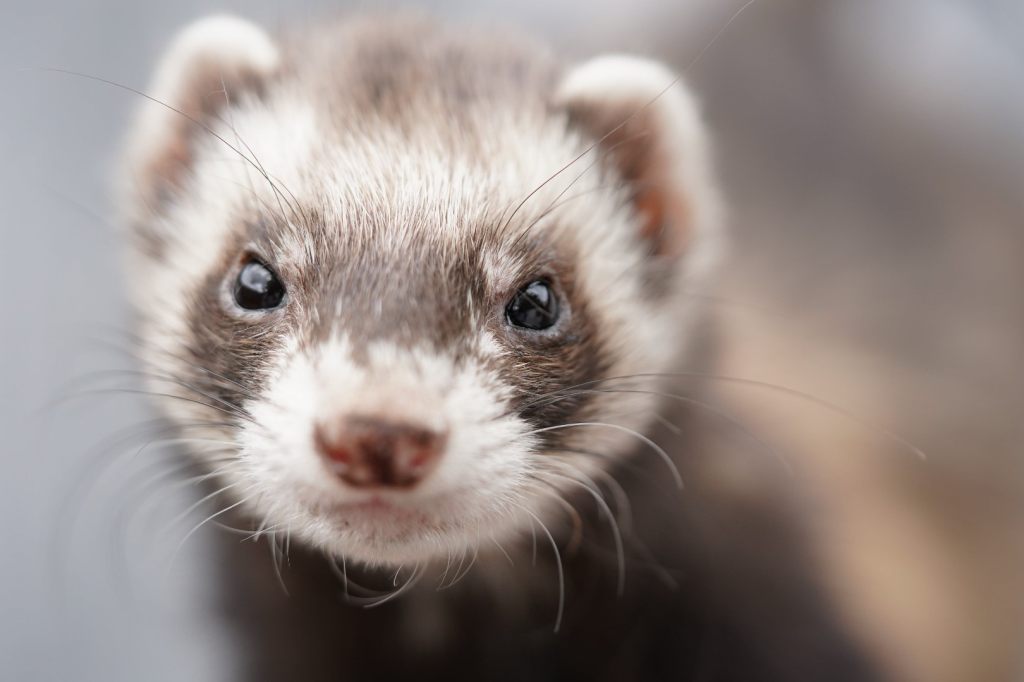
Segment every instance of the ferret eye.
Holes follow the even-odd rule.
[[[517,327],[533,330],[543,330],[552,327],[557,321],[559,314],[559,305],[556,297],[551,287],[546,281],[536,280],[521,288],[513,297],[506,307],[506,317],[509,323]]]
[[[284,298],[285,289],[275,274],[264,264],[256,260],[246,263],[239,273],[233,292],[235,300],[240,307],[250,310],[262,310],[276,308]]]

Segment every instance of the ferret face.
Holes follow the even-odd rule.
[[[131,282],[142,320],[143,358],[159,391],[180,397],[163,405],[172,421],[219,444],[216,453],[197,451],[217,472],[229,497],[266,529],[284,531],[332,554],[371,564],[416,564],[501,541],[553,513],[555,496],[636,449],[656,407],[654,379],[632,379],[629,393],[613,392],[608,378],[669,372],[685,347],[688,311],[685,292],[710,257],[715,210],[693,103],[662,67],[633,58],[602,58],[564,72],[532,48],[475,44],[419,23],[365,23],[278,42],[238,19],[214,18],[188,28],[171,49],[157,76],[153,95],[175,109],[147,103],[128,147],[123,204],[135,243]]]

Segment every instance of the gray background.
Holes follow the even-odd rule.
[[[902,469],[875,459],[860,472],[870,477],[874,508],[895,514],[880,521],[854,508],[851,534],[861,522],[874,533],[890,518],[914,521],[896,545],[919,539],[923,548],[904,564],[939,555],[941,565],[956,567],[949,628],[934,632],[899,619],[887,638],[906,643],[904,653],[881,652],[906,679],[927,679],[929,666],[914,658],[915,646],[942,659],[942,641],[962,643],[956,621],[981,629],[977,646],[963,650],[964,669],[1010,675],[1020,624],[1020,442],[1024,292],[1024,5],[1015,0],[761,0],[744,13],[687,73],[703,100],[718,142],[734,237],[734,253],[724,272],[720,305],[733,333],[727,346],[737,372],[768,376],[824,394],[899,428],[934,454],[925,473],[908,482]],[[104,440],[152,416],[137,395],[79,392],[85,387],[129,385],[124,376],[89,373],[132,366],[123,349],[128,322],[107,189],[111,165],[135,98],[110,86],[42,69],[71,69],[143,89],[160,50],[183,23],[213,11],[230,10],[271,25],[337,12],[339,3],[45,1],[0,6],[0,291],[4,295],[0,327],[0,677],[6,679],[225,679],[233,668],[233,642],[208,611],[206,544],[215,530],[200,532],[175,554],[190,521],[165,528],[193,500],[187,488],[153,480],[169,454]],[[515,23],[550,38],[571,57],[611,49],[646,52],[685,69],[741,2],[517,2],[466,2],[421,4],[442,16]],[[847,491],[850,470],[829,470],[813,457],[804,462],[821,487]],[[838,571],[837,586],[855,596],[864,584]],[[866,545],[860,557],[884,553]]]

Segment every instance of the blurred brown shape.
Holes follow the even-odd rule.
[[[1018,680],[1024,617],[1021,422],[1024,270],[1024,134],[1020,128],[1024,63],[1012,42],[1024,33],[1020,10],[1007,3],[788,0],[755,4],[736,22],[690,74],[715,131],[730,208],[734,245],[714,307],[725,322],[727,346],[722,373],[793,387],[850,409],[853,420],[777,391],[722,387],[721,392],[737,415],[785,452],[796,472],[784,495],[804,503],[820,568],[852,631],[899,681]],[[659,47],[683,69],[700,47],[663,34]],[[756,479],[738,477],[722,494],[757,497],[767,494]],[[923,463],[882,431],[892,428],[929,455]]]

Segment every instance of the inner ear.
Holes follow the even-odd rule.
[[[148,94],[153,98],[144,104],[129,140],[127,166],[134,189],[149,207],[159,207],[183,187],[193,163],[198,141],[218,126],[226,109],[247,97],[258,96],[268,80],[278,69],[280,57],[278,48],[262,29],[247,21],[233,17],[217,16],[201,20],[187,27],[178,35],[161,61]]]
[[[650,246],[652,253],[659,255],[678,255],[684,251],[689,229],[690,219],[684,193],[673,191],[669,167],[670,161],[659,147],[651,116],[642,109],[642,103],[632,112],[626,107],[611,107],[585,103],[569,106],[571,124],[583,129],[596,140],[604,163],[612,166],[629,187],[632,204],[638,219],[639,234]]]
[[[669,70],[657,63],[633,57],[614,56],[597,58],[572,69],[563,80],[558,96],[568,113],[571,124],[597,143],[602,158],[629,187],[639,235],[648,245],[652,254],[667,257],[680,257],[709,217],[714,198],[708,175],[703,128],[696,107],[685,86]]]

